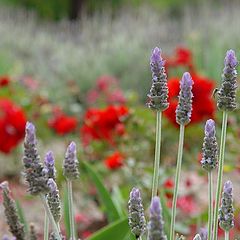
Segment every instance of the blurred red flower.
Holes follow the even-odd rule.
[[[10,78],[7,76],[0,76],[0,87],[4,87],[9,85],[10,81]]]
[[[80,131],[83,142],[83,144],[87,145],[93,140],[105,140],[110,144],[114,144],[114,140],[116,136],[122,136],[125,132],[125,128],[123,122],[128,115],[129,112],[127,106],[113,106],[111,105],[103,109],[90,108],[86,111],[84,118],[83,125]]]
[[[105,75],[103,75],[96,80],[96,86],[88,92],[86,98],[87,98],[87,102],[91,104],[97,103],[100,101],[102,101],[108,104],[124,104],[126,103],[126,99],[124,95],[122,90],[119,88],[118,81],[117,79],[111,76]]]
[[[64,113],[60,111],[61,112],[55,113],[55,115],[48,121],[48,125],[53,129],[54,129],[56,133],[60,135],[64,135],[69,133],[75,130],[77,126],[77,122],[78,122],[76,117],[72,116],[68,116],[64,114]]]
[[[168,71],[169,68],[176,67],[181,67],[179,66],[185,67],[189,70],[188,71],[192,72],[194,71],[194,67],[193,62],[191,49],[190,51],[188,48],[182,47],[177,47],[175,51],[175,55],[172,57],[168,57],[166,58],[166,62],[165,66]]]
[[[0,151],[7,154],[11,152],[18,144],[23,138],[25,133],[25,129],[26,119],[24,111],[18,106],[16,105],[10,100],[6,98],[1,98],[0,101]]]
[[[214,118],[214,114],[216,109],[214,101],[212,97],[212,93],[215,85],[214,80],[209,79],[205,77],[200,76],[195,73],[191,73],[194,82],[193,89],[193,108],[191,120],[191,123],[197,123],[206,119],[210,118]],[[170,104],[169,108],[165,111],[164,112],[165,116],[176,126],[177,126],[175,118],[175,112],[178,102],[178,96],[180,88],[179,87],[180,78],[176,77],[172,77],[174,78],[169,79],[168,83],[169,91],[169,100]]]
[[[111,155],[107,157],[104,161],[105,165],[107,168],[112,170],[120,168],[122,165],[123,167],[123,162],[124,158],[122,154],[119,152],[117,151],[115,152]]]
[[[173,191],[174,183],[172,179],[168,178],[163,184],[164,188],[166,192],[165,194],[168,199],[171,199],[173,196]]]

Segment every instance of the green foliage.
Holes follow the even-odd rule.
[[[98,191],[99,196],[105,212],[108,218],[109,222],[112,222],[117,220],[121,218],[121,212],[118,211],[118,207],[116,207],[112,199],[110,194],[104,185],[102,178],[98,175],[92,167],[86,162],[82,162],[83,167],[85,168],[89,176],[94,183]]]
[[[107,239],[122,240],[126,238],[129,240],[133,240],[134,239],[132,235],[130,235],[130,230],[128,224],[128,219],[126,218],[122,219],[121,219],[103,228],[88,238],[87,240],[103,240]]]

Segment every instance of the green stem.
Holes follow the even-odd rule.
[[[51,223],[57,238],[57,240],[61,240],[62,239],[60,235],[60,231],[57,225],[51,212],[47,203],[45,196],[42,193],[40,196],[42,202],[44,206],[45,212],[47,213],[49,220]]]
[[[219,156],[219,165],[217,181],[217,185],[215,202],[214,217],[213,224],[214,222],[213,233],[213,240],[217,240],[218,221],[218,210],[220,202],[221,191],[222,187],[222,180],[224,163],[225,145],[226,140],[227,122],[227,113],[228,112],[224,111],[223,112],[222,128],[221,135],[220,151]]]
[[[67,180],[67,184],[68,196],[69,206],[69,210],[70,226],[70,237],[71,235],[70,239],[72,240],[75,240],[75,232],[74,219],[73,204],[72,187],[72,182],[71,180]]]
[[[46,210],[45,212],[44,227],[44,240],[48,240],[49,232],[49,220]]]
[[[175,221],[176,217],[176,211],[177,199],[178,195],[179,181],[180,177],[182,160],[183,150],[184,138],[184,134],[185,126],[181,124],[180,126],[179,143],[178,150],[177,163],[175,179],[175,183],[173,199],[172,208],[171,220],[170,235],[170,240],[173,240],[174,238]]]
[[[229,240],[229,231],[225,231],[225,240]]]
[[[155,152],[154,169],[153,177],[152,190],[152,198],[155,196],[157,196],[158,186],[159,169],[160,165],[160,157],[161,139],[161,129],[162,113],[161,111],[157,111],[156,126],[156,137]]]
[[[212,190],[213,184],[212,175],[212,171],[209,171],[208,174],[208,185],[209,183],[208,192],[209,201],[208,218],[208,240],[211,240],[212,238],[212,228],[213,222],[212,224],[213,218],[213,188]]]

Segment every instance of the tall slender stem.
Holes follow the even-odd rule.
[[[208,174],[208,185],[209,183],[208,190],[209,203],[208,214],[208,240],[211,240],[212,238],[212,229],[213,221],[212,223],[213,219],[213,188],[212,190],[213,184],[212,175],[212,171],[209,171]]]
[[[75,240],[75,231],[74,218],[73,205],[72,188],[72,182],[71,180],[67,180],[68,197],[69,207],[69,213],[70,217],[69,215],[70,221],[70,233],[71,237],[70,238],[71,240]]]
[[[40,196],[42,202],[44,206],[45,212],[47,213],[49,220],[51,223],[55,233],[58,240],[61,240],[62,239],[60,235],[60,230],[57,225],[51,212],[47,203],[45,196],[42,193]]]
[[[44,227],[44,240],[48,240],[49,232],[49,220],[46,210],[45,212]]]
[[[225,231],[225,240],[229,240],[229,231]]]
[[[156,126],[156,135],[155,152],[154,170],[153,176],[152,189],[152,198],[155,196],[157,196],[158,186],[159,169],[160,165],[160,157],[161,139],[161,129],[162,113],[161,111],[157,111]]]
[[[175,183],[173,199],[172,208],[171,222],[170,233],[170,240],[173,240],[174,238],[175,221],[176,217],[176,209],[178,193],[179,183],[180,176],[181,170],[182,160],[183,150],[184,138],[184,134],[185,126],[181,124],[180,126],[179,143],[178,149],[177,164],[176,172],[175,177]]]
[[[222,130],[221,133],[221,139],[219,157],[219,165],[217,181],[217,185],[215,202],[214,217],[213,224],[214,222],[213,233],[213,240],[217,240],[218,221],[218,210],[220,202],[221,191],[222,187],[222,180],[224,163],[225,145],[226,139],[227,121],[227,112],[223,110]]]

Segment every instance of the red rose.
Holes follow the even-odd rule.
[[[14,104],[11,100],[5,98],[1,98],[3,99],[0,99],[0,151],[4,153],[8,153],[15,148],[18,144],[23,138],[25,134],[25,129],[26,119],[24,111],[18,106]]]
[[[192,77],[192,78],[194,82],[193,89],[193,108],[191,120],[191,123],[197,123],[206,119],[213,118],[214,118],[214,114],[216,109],[214,101],[212,97],[212,93],[215,85],[214,80],[209,79],[205,77],[200,76],[194,73],[193,72]],[[177,127],[175,113],[178,102],[178,96],[180,88],[179,87],[180,78],[175,77],[170,79],[169,79],[168,83],[169,91],[169,101],[170,105],[168,109],[164,112],[165,116]]]
[[[117,151],[115,152],[111,155],[107,157],[104,161],[105,165],[108,169],[116,169],[120,168],[123,164],[123,159],[124,159],[121,153]]]
[[[76,118],[72,116],[68,116],[61,112],[57,114],[51,119],[50,119],[48,123],[51,128],[55,130],[56,133],[60,135],[64,135],[69,133],[75,130],[77,126],[77,120]]]
[[[8,76],[0,76],[0,87],[4,87],[9,85],[10,81],[10,80]]]
[[[125,128],[123,124],[124,120],[128,114],[128,108],[124,106],[113,106],[111,105],[103,109],[90,108],[86,111],[84,118],[84,122],[82,127],[80,131],[82,139],[84,144],[87,145],[93,140],[102,140],[106,141],[111,144],[114,144],[115,137],[123,135],[125,132]]]

